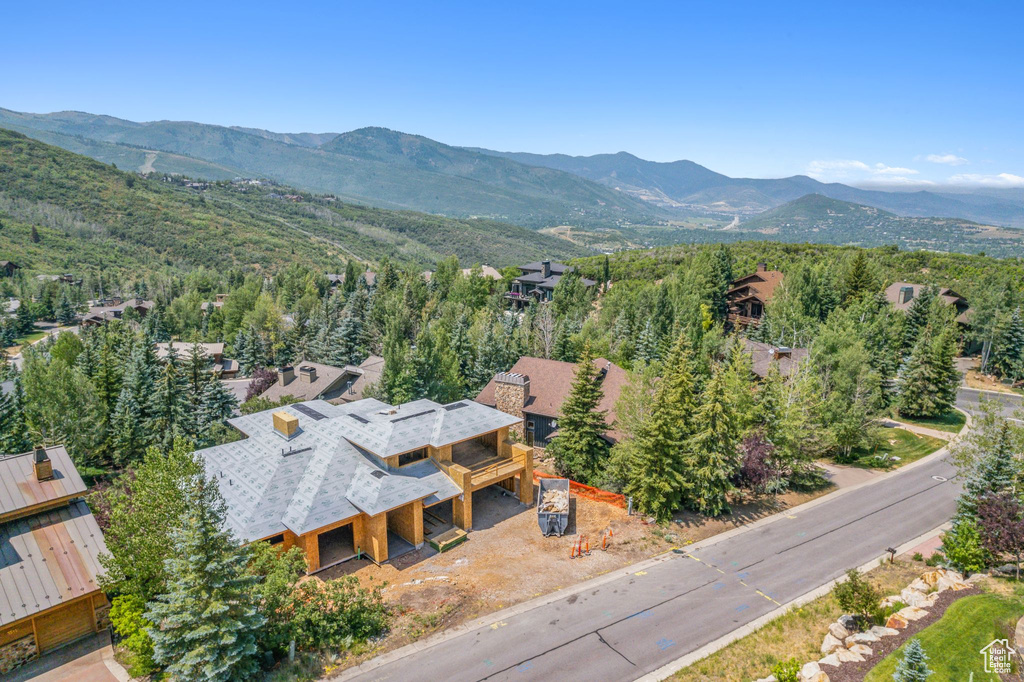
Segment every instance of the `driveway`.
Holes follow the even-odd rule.
[[[114,661],[109,631],[104,631],[75,642],[52,652],[15,670],[4,677],[5,682],[63,682],[69,680],[76,682],[128,682],[130,678],[125,670]]]

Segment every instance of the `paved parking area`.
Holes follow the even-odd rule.
[[[15,670],[4,677],[5,682],[63,682],[69,680],[76,682],[128,682],[130,678],[121,666],[114,661],[109,631],[103,631],[51,652],[40,658]]]

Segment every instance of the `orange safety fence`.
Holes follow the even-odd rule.
[[[597,488],[585,485],[570,479],[570,491],[575,494],[584,498],[609,504],[624,509],[626,508],[626,500],[624,495],[610,492]],[[564,478],[562,477],[542,473],[535,470],[533,473],[534,483],[540,478]]]

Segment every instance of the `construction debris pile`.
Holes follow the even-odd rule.
[[[555,513],[559,514],[568,513],[569,509],[569,494],[567,490],[548,490],[543,493],[539,508],[539,512],[544,513]]]

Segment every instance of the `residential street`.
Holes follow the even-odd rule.
[[[690,553],[682,550],[630,571],[589,582],[558,599],[430,646],[427,641],[412,645],[419,650],[380,666],[368,661],[364,671],[352,670],[341,679],[378,680],[549,680],[633,680],[693,651],[858,566],[941,525],[952,517],[958,486],[952,479],[956,472],[941,453],[918,466],[886,476],[750,530],[726,538]],[[962,391],[960,403],[968,409],[978,404],[976,391]],[[1002,402],[1020,404],[1012,397]]]

